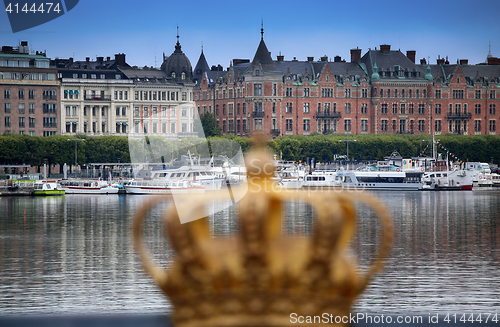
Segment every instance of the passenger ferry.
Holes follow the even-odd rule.
[[[60,184],[63,190],[65,190],[66,194],[118,194],[118,187],[114,187],[109,185],[107,181],[101,180],[86,180],[70,179],[68,180],[61,180]]]
[[[365,171],[361,170],[339,171],[337,173],[342,183],[342,188],[365,190],[400,190],[417,191],[422,190],[422,178],[423,172],[410,172],[398,171],[399,169],[394,170],[396,171]]]

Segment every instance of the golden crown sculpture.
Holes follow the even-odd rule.
[[[349,314],[353,301],[364,289],[373,275],[383,267],[382,261],[392,245],[392,223],[388,212],[376,199],[365,193],[356,196],[347,192],[333,192],[277,191],[272,187],[274,170],[273,158],[264,151],[262,139],[259,146],[246,156],[248,183],[248,192],[239,203],[240,234],[233,238],[215,239],[210,234],[207,219],[200,219],[181,225],[175,206],[168,208],[165,217],[167,235],[175,251],[175,259],[167,271],[157,267],[147,253],[142,238],[142,224],[150,208],[165,198],[153,198],[138,211],[134,224],[134,237],[136,248],[142,259],[145,269],[169,298],[173,306],[172,319],[176,327],[215,326],[247,327],[254,326],[294,326],[301,325],[297,320],[293,321],[292,316],[321,316],[325,313],[335,316],[345,316]],[[356,223],[355,201],[360,201],[372,207],[379,216],[382,225],[378,253],[371,266],[366,272],[360,273],[348,252],[347,247]],[[314,228],[309,237],[297,237],[283,236],[281,232],[282,209],[284,201],[303,201],[310,204],[315,210],[315,221]],[[204,205],[215,197],[212,193],[210,197],[189,195],[183,205],[196,215],[204,211]]]

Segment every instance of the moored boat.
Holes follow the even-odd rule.
[[[447,170],[443,171],[438,171],[426,172],[423,177],[423,184],[424,182],[423,190],[472,190],[472,175],[470,171],[466,170],[456,170],[450,171]]]
[[[57,181],[53,180],[39,180],[34,183],[34,188],[33,195],[38,196],[61,196],[65,195],[65,192],[61,187]]]
[[[500,174],[493,173],[489,176],[491,176],[492,186],[495,187],[500,187]]]
[[[312,172],[309,174],[304,176],[304,182],[303,187],[312,188],[325,188],[340,187],[342,184],[341,178],[338,176],[336,171],[332,170],[318,170]]]
[[[107,181],[101,180],[87,180],[71,179],[69,180],[61,180],[60,184],[63,190],[65,190],[66,194],[118,194],[118,188],[113,186],[109,185]]]
[[[196,180],[168,181],[166,180],[154,179],[152,180],[132,180],[124,186],[127,194],[171,194],[194,193],[200,193],[205,191],[205,188],[201,182]]]
[[[397,170],[399,171],[380,171],[376,170],[370,171],[357,170],[351,171],[338,171],[337,174],[341,179],[343,188],[365,190],[384,190],[415,191],[422,190],[422,172],[406,172]]]

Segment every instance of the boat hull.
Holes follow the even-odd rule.
[[[118,188],[112,187],[102,187],[104,188],[96,187],[97,188],[91,187],[87,188],[81,187],[63,187],[63,190],[65,190],[67,195],[68,194],[118,194]]]
[[[65,195],[65,191],[63,190],[36,190],[32,193],[36,196],[63,196]]]
[[[131,186],[125,186],[126,194],[163,194],[167,195],[176,194],[202,193],[206,190],[198,187],[190,188],[176,188],[145,186],[137,186],[133,185]]]

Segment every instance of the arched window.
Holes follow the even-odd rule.
[[[182,72],[181,77],[182,80],[185,80],[186,76],[185,72]]]
[[[173,78],[177,77],[176,76],[175,72],[172,72],[171,77]]]

